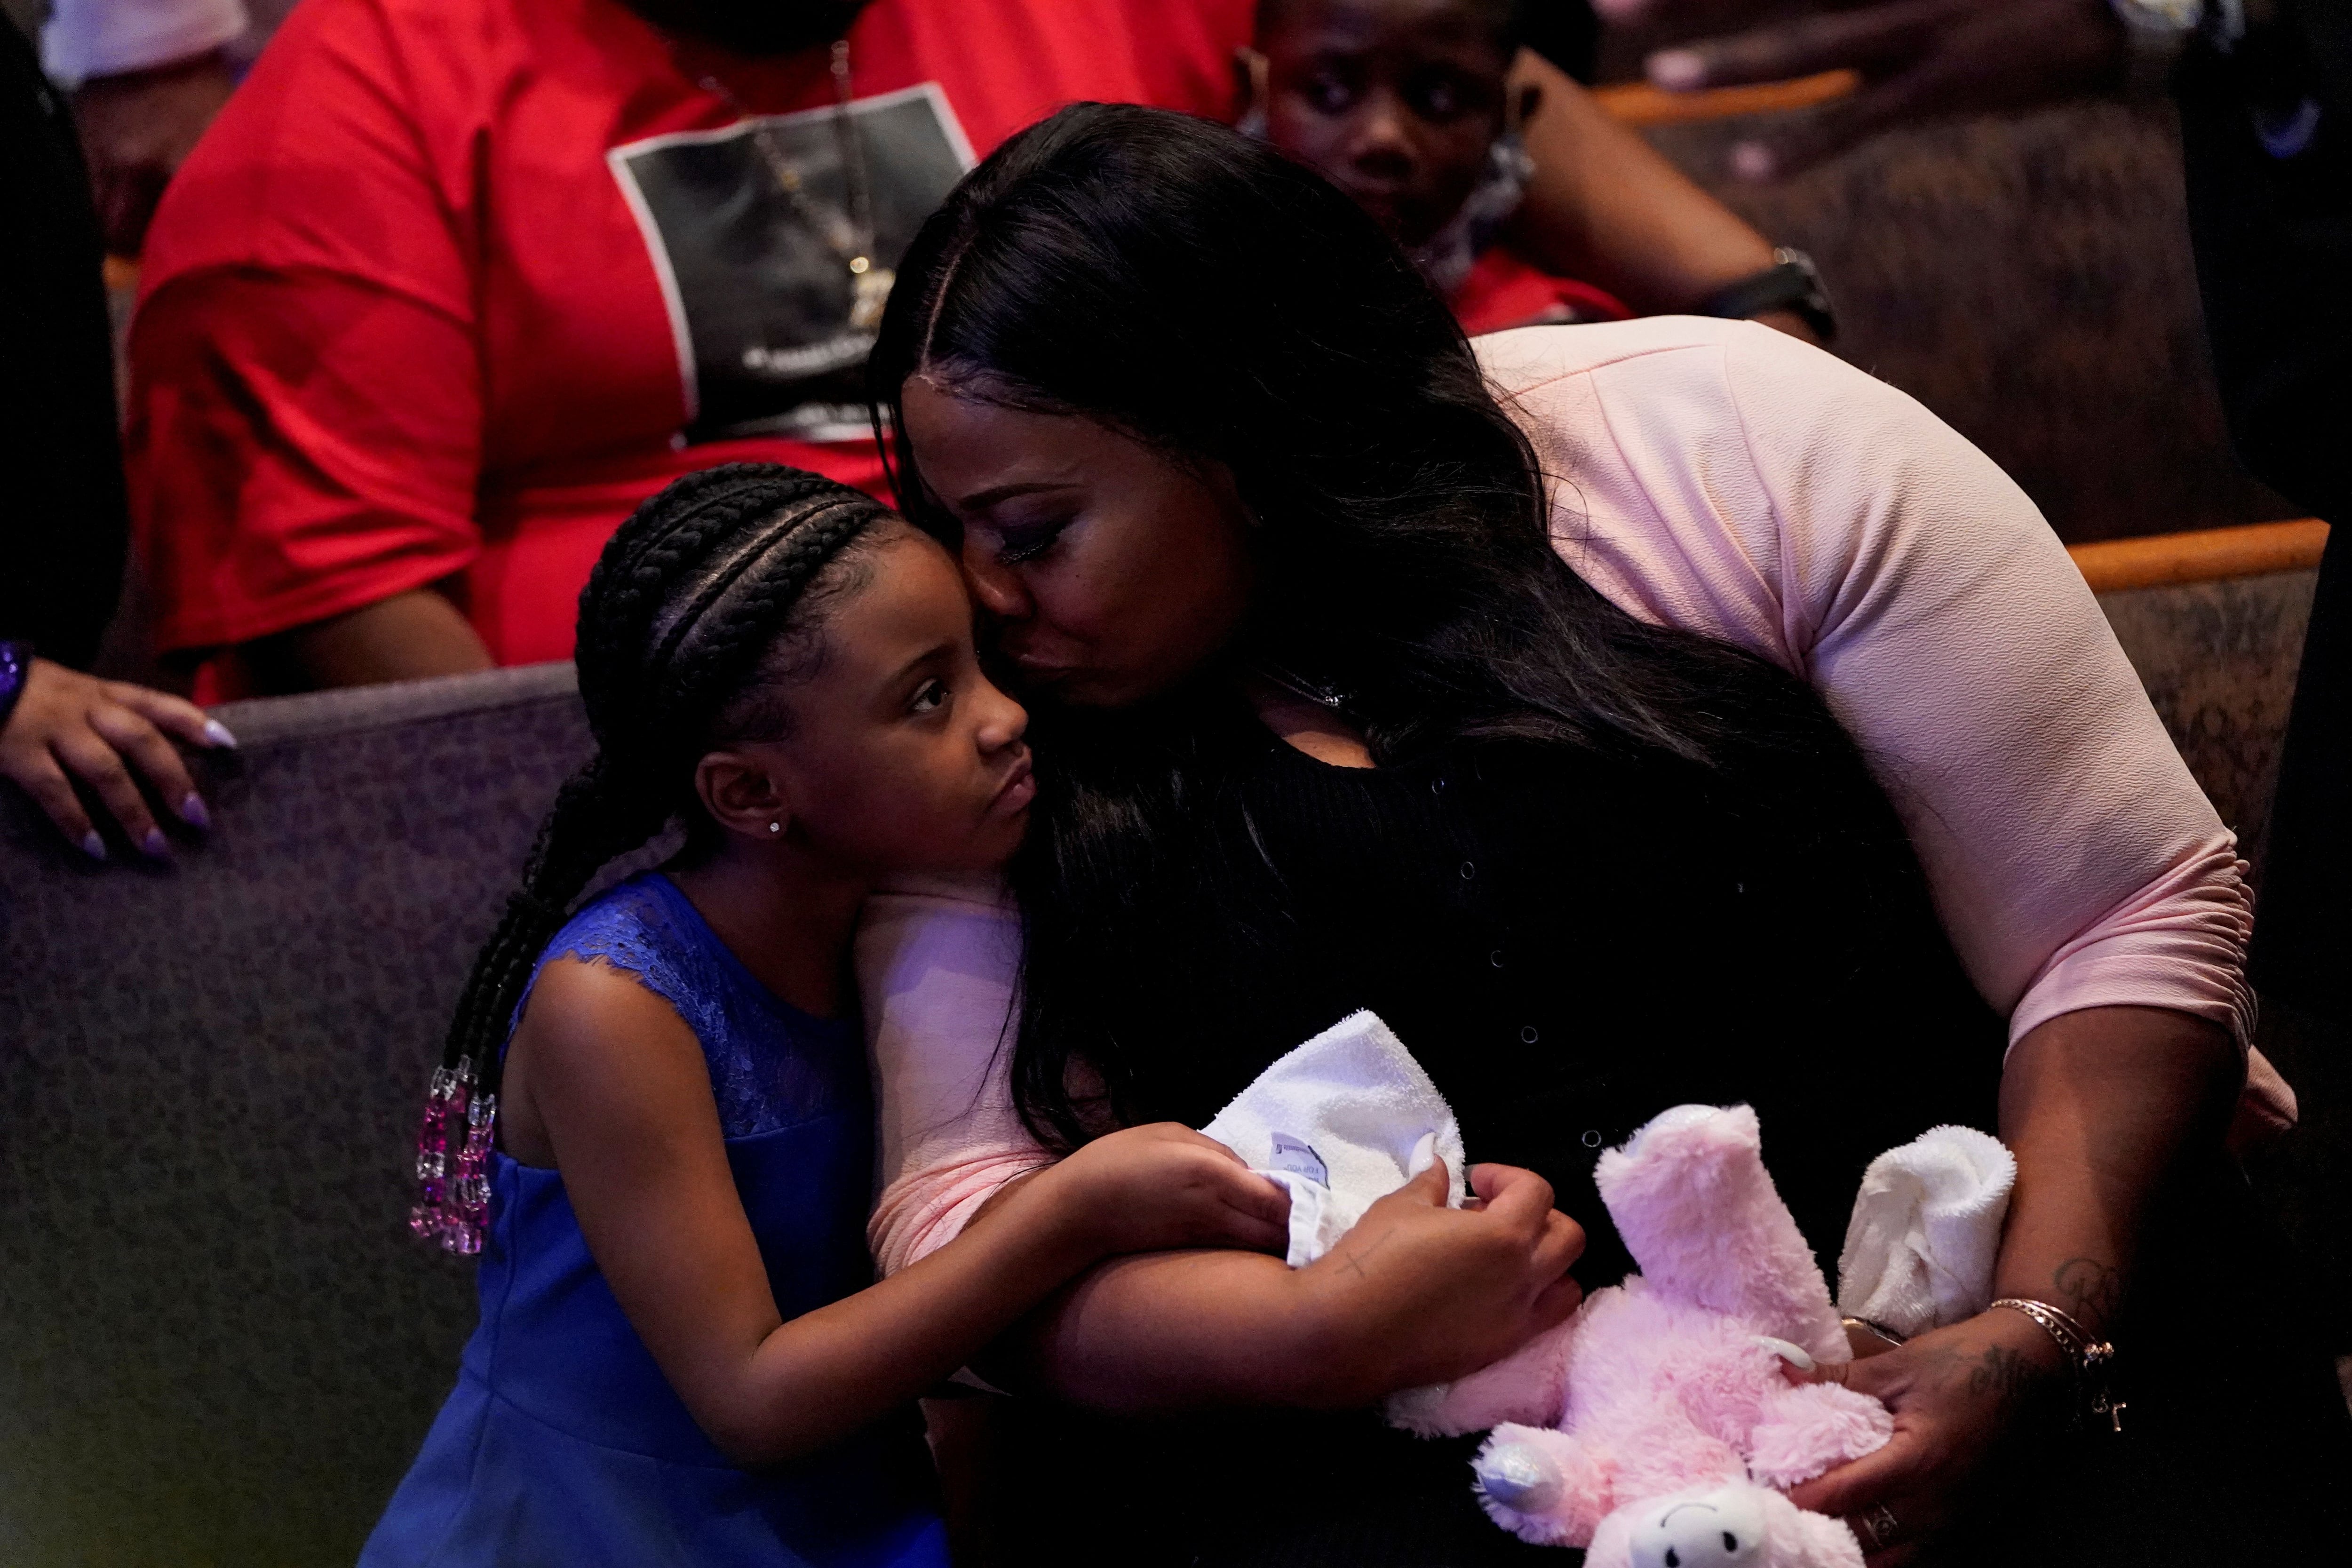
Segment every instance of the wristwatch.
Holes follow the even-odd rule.
[[[1774,310],[1788,310],[1801,318],[1825,344],[1837,333],[1833,310],[1815,263],[1805,252],[1781,247],[1773,250],[1773,267],[1727,286],[1698,306],[1698,314],[1723,319],[1748,319]]]
[[[2151,96],[2162,92],[2188,44],[2206,20],[2207,0],[2107,0],[2123,26],[2126,46],[2125,89],[2133,97]]]

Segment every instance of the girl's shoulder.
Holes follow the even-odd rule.
[[[624,973],[670,1005],[695,1034],[709,1066],[723,1130],[729,1138],[751,1136],[840,1110],[865,1084],[863,1058],[854,1019],[819,1019],[791,1006],[764,987],[714,932],[683,892],[661,872],[646,872],[628,879],[595,897],[575,912],[542,952],[538,969],[562,958],[593,963]]]
[[[684,1012],[680,993],[708,988],[713,976],[710,949],[718,946],[717,939],[674,883],[658,872],[645,872],[627,879],[588,900],[570,917],[543,950],[539,966],[562,957],[594,962],[628,973]]]

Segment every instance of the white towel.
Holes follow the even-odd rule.
[[[1290,1193],[1288,1264],[1297,1268],[1318,1258],[1381,1197],[1399,1188],[1439,1157],[1447,1164],[1451,1207],[1465,1201],[1465,1156],[1458,1121],[1427,1075],[1384,1023],[1370,1011],[1359,1011],[1282,1057],[1241,1092],[1202,1131],[1234,1150],[1250,1166]]]
[[[1873,1161],[1864,1174],[1840,1258],[1839,1310],[1907,1336],[1971,1317],[1990,1307],[1996,1256],[2016,1171],[2013,1156],[1999,1141],[1972,1128],[1940,1126]]]

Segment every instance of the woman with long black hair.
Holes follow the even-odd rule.
[[[886,1191],[872,1230],[886,1268],[936,1246],[1010,1180],[1111,1127],[1162,1117],[1199,1124],[1284,1051],[1358,1006],[1381,1013],[1449,1097],[1473,1155],[1533,1170],[1588,1235],[1580,1281],[1612,1284],[1628,1265],[1590,1184],[1596,1152],[1673,1103],[1748,1101],[1761,1113],[1768,1163],[1815,1248],[1832,1260],[1867,1158],[1938,1121],[1997,1127],[2021,1167],[1995,1289],[2038,1310],[1996,1309],[1854,1364],[1847,1376],[1895,1412],[1891,1445],[1801,1489],[1800,1502],[1848,1518],[1878,1564],[1945,1546],[1974,1561],[2212,1562],[2318,1550],[2347,1426],[2222,1173],[2221,1134],[2244,1078],[2246,898],[2231,843],[2170,749],[2089,595],[2023,495],[1916,405],[1818,353],[1746,326],[1675,320],[1509,333],[1472,346],[1372,224],[1314,177],[1215,127],[1150,110],[1085,104],[1012,141],[963,183],[907,255],[874,359],[906,512],[961,550],[968,583],[1036,715],[1041,801],[1013,879],[1020,920],[937,894],[877,910],[860,949],[884,1090]],[[985,1368],[1014,1389],[1007,1561],[1453,1564],[1523,1556],[1474,1506],[1464,1447],[1384,1432],[1364,1407],[1389,1390],[1466,1370],[1468,1324],[1528,1325],[1559,1307],[1557,1251],[1492,1216],[1525,1206],[1525,1181],[1489,1174],[1486,1215],[1393,1199],[1311,1269],[1246,1253],[1158,1254],[1096,1269]],[[2124,1431],[2084,1432],[2079,1346],[2052,1319],[2118,1345]]]

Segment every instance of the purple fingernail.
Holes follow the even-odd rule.
[[[108,858],[106,847],[100,835],[93,830],[84,835],[79,846],[83,852],[94,860],[103,863]]]
[[[1761,143],[1751,142],[1736,143],[1731,149],[1728,161],[1732,171],[1738,177],[1747,181],[1759,182],[1771,179],[1776,174],[1777,161],[1770,150]]]
[[[141,842],[142,850],[149,857],[161,859],[170,858],[170,845],[161,829],[151,827]]]
[[[207,718],[203,731],[207,742],[215,746],[236,750],[239,743],[235,734],[217,720]]]
[[[1647,75],[1651,82],[1661,89],[1672,91],[1692,90],[1705,85],[1708,74],[1706,58],[1696,51],[1685,49],[1665,49],[1652,54],[1645,62]]]
[[[184,822],[200,830],[209,830],[211,824],[207,809],[198,795],[191,791],[178,806],[178,814]]]

